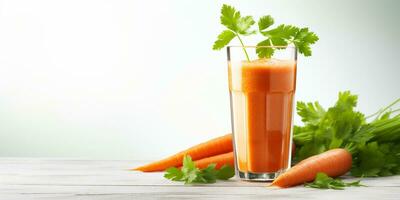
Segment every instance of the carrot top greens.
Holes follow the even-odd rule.
[[[293,131],[294,133],[293,137],[296,144],[296,153],[294,159],[296,163],[313,155],[319,154],[330,149],[339,148],[346,148],[352,153],[353,161],[353,165],[351,171],[351,175],[356,176],[375,177],[373,176],[386,176],[400,174],[400,118],[399,109],[392,108],[398,103],[400,103],[400,98],[396,101],[369,117],[365,117],[362,113],[355,110],[357,103],[357,96],[347,91],[339,93],[338,99],[334,106],[328,109],[324,109],[318,102],[311,103],[297,102],[297,113],[301,117],[304,124],[303,126],[295,126]],[[376,117],[371,121],[367,123],[367,118]]]
[[[250,61],[249,57],[241,36],[247,36],[259,33],[265,38],[257,44],[256,52],[259,58],[269,58],[273,55],[276,48],[272,46],[287,46],[293,44],[298,50],[302,54],[306,56],[311,56],[312,52],[310,46],[319,40],[318,36],[307,28],[301,28],[291,25],[282,24],[274,28],[270,28],[274,23],[274,19],[269,15],[261,17],[258,21],[258,30],[252,28],[255,22],[252,16],[241,16],[241,13],[231,6],[224,4],[222,7],[220,20],[221,24],[225,26],[226,30],[219,34],[213,46],[213,50],[219,50],[229,44],[233,39],[237,37],[242,47],[248,61]]]

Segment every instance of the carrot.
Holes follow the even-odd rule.
[[[136,170],[146,172],[162,171],[170,167],[177,167],[181,166],[184,155],[190,155],[194,161],[197,160],[208,157],[225,153],[232,152],[233,148],[232,142],[232,138],[231,134],[226,134],[228,135],[221,136],[197,145],[166,158],[146,165],[135,168],[132,170]]]
[[[350,170],[352,163],[352,156],[346,149],[333,149],[317,155],[308,158],[300,162],[286,172],[280,175],[271,185],[281,187],[288,187],[300,184],[314,180],[317,173],[322,172],[332,177],[336,177],[344,174]]]
[[[205,158],[198,160],[195,161],[195,163],[196,167],[201,168],[199,169],[205,168],[210,164],[215,163],[216,165],[216,169],[218,169],[224,165],[227,164],[233,166],[234,166],[234,156],[233,152],[229,152],[227,153],[221,154],[210,157]]]

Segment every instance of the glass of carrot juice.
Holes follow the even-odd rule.
[[[235,154],[235,166],[237,175],[242,179],[246,180],[261,181],[269,181],[274,179],[280,174],[290,168],[291,160],[293,110],[296,85],[297,52],[295,47],[287,46],[267,46],[263,47],[249,46],[230,46],[227,48],[228,58],[229,88],[230,94],[231,116],[234,148]],[[258,59],[257,51],[274,51],[273,55],[269,58]]]

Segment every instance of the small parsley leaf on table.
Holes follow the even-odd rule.
[[[316,177],[314,181],[310,183],[306,183],[304,187],[308,187],[320,189],[327,189],[344,190],[346,186],[347,187],[356,187],[365,186],[360,183],[360,180],[352,182],[347,183],[342,180],[338,178],[335,179],[330,177],[324,173],[317,173]]]
[[[173,181],[182,181],[186,184],[199,183],[214,183],[218,180],[227,180],[235,175],[234,168],[229,165],[224,165],[218,170],[215,163],[209,165],[205,169],[200,169],[196,167],[190,156],[186,155],[183,159],[183,165],[181,169],[174,167],[168,168],[165,173],[164,177]]]

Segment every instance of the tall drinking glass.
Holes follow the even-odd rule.
[[[236,172],[241,179],[259,181],[267,181],[275,179],[279,174],[290,168],[291,161],[292,125],[294,98],[296,86],[296,80],[297,52],[295,47],[286,46],[262,47],[249,46],[245,47],[237,46],[230,46],[227,48],[228,58],[228,67],[232,128],[234,138],[235,164]],[[266,59],[259,59],[255,51],[267,52],[274,51],[273,57]]]

